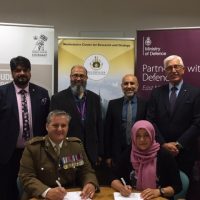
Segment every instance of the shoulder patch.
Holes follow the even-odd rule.
[[[45,141],[45,137],[41,137],[37,136],[39,137],[34,137],[28,141],[28,144],[33,144],[38,142]]]
[[[79,138],[75,137],[68,137],[65,139],[69,142],[77,142],[81,143],[81,140]]]

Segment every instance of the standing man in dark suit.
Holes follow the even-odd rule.
[[[22,153],[24,149],[24,145],[27,140],[34,136],[45,134],[45,124],[46,118],[48,114],[49,108],[49,100],[48,91],[34,84],[29,83],[31,76],[31,66],[30,61],[26,58],[21,56],[17,56],[19,57],[12,58],[10,62],[10,66],[13,79],[13,82],[7,84],[0,87],[0,175],[1,179],[0,184],[0,200],[16,200],[18,195],[16,181],[19,168],[19,162],[21,158]],[[26,108],[23,106],[26,105]]]
[[[130,129],[135,122],[142,119],[145,119],[146,109],[146,102],[142,99],[136,95],[139,86],[138,82],[137,77],[132,74],[126,74],[122,79],[121,87],[124,94],[124,96],[120,98],[109,101],[105,122],[105,152],[106,162],[109,167],[116,163],[122,153],[130,144],[131,139],[130,137],[131,133]],[[127,126],[128,120],[127,112],[128,114],[128,105],[129,101],[131,105],[131,112],[132,114],[129,129]]]
[[[103,152],[103,141],[102,135],[103,137],[102,128],[102,117],[100,101],[100,97],[96,94],[86,89],[87,79],[88,79],[87,70],[83,66],[77,65],[72,67],[70,77],[70,82],[71,84],[69,88],[62,91],[52,96],[50,110],[54,110],[56,109],[63,110],[70,114],[72,118],[69,126],[68,137],[78,137],[83,143],[88,157],[93,166],[94,167],[101,159]]]
[[[172,55],[164,59],[164,69],[169,80],[169,84],[156,88],[152,92],[148,108],[147,115],[147,119],[154,123],[158,133],[158,139],[161,145],[170,152],[174,155],[178,163],[180,169],[190,176],[191,174],[196,154],[196,146],[197,138],[200,132],[200,89],[194,87],[188,84],[183,81],[183,76],[185,72],[185,67],[182,58],[176,55]]]

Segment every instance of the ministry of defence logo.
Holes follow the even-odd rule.
[[[147,37],[145,41],[145,45],[148,46],[150,46],[152,43],[151,39],[149,38],[151,37]]]
[[[32,51],[32,56],[47,56],[47,50],[45,50],[45,43],[48,39],[48,37],[46,35],[42,34],[38,36],[36,34],[33,38],[36,42],[35,41],[35,45]]]
[[[94,55],[92,55],[85,59],[84,65],[88,72],[88,77],[93,80],[100,80],[104,78],[107,74],[109,70],[109,64],[107,60],[104,56],[96,54]]]

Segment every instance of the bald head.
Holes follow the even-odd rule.
[[[73,74],[77,71],[79,71],[83,72],[83,75],[84,73],[87,77],[87,71],[85,67],[81,65],[74,65],[71,69],[71,76]]]
[[[139,86],[138,82],[137,77],[132,74],[126,74],[122,79],[121,87],[125,97],[130,98],[132,98],[137,91]]]

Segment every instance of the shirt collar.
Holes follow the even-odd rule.
[[[181,82],[179,84],[175,85],[171,84],[170,82],[169,85],[169,91],[171,91],[171,88],[175,86],[180,92],[181,87],[183,83],[183,80],[181,80]]]
[[[13,82],[15,89],[16,93],[18,93],[23,89],[19,87]],[[25,90],[28,94],[29,92],[29,85],[28,83],[27,87],[24,88],[23,90]]]
[[[51,140],[50,137],[48,137],[50,142],[54,148],[56,145],[56,143]],[[63,141],[62,140],[59,144],[59,147],[62,148]]]
[[[135,103],[137,100],[135,93],[132,98],[131,96],[131,99],[128,99],[125,95],[124,98],[124,102],[127,103],[129,101],[131,101],[131,103]]]

